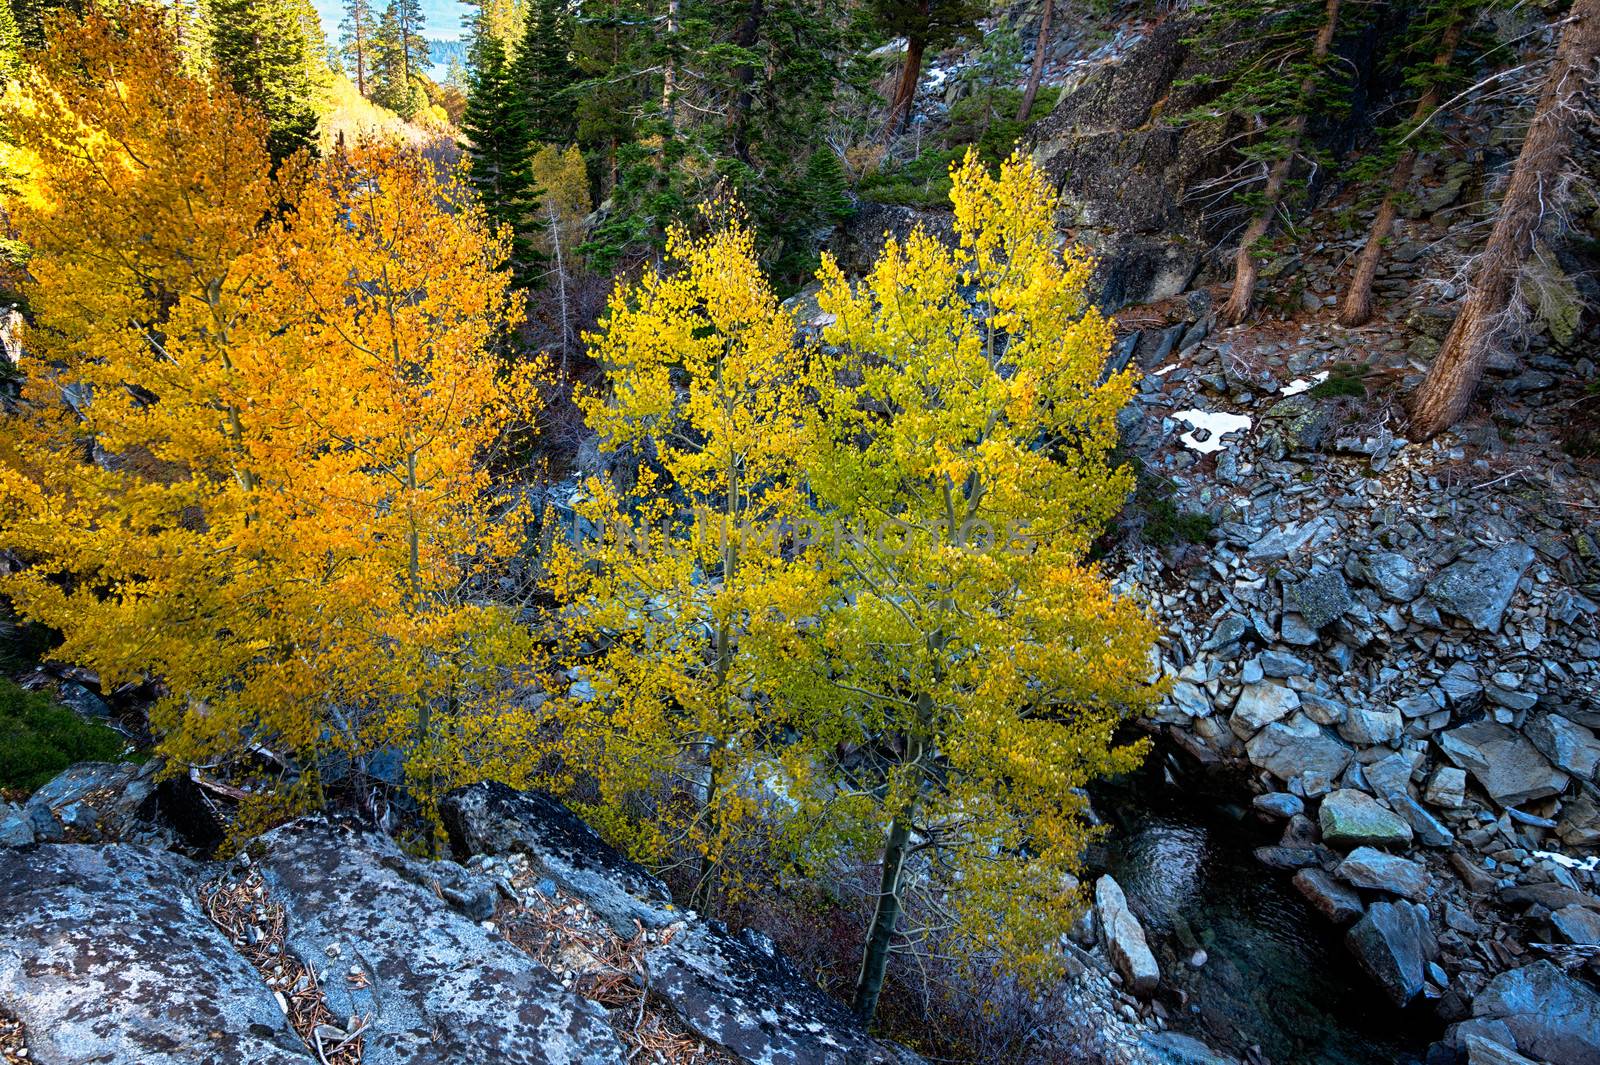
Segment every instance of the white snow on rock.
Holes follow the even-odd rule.
[[[1311,379],[1297,379],[1278,390],[1285,397],[1299,394],[1326,380],[1329,376],[1329,371],[1322,371],[1313,375]]]
[[[1192,431],[1181,436],[1180,441],[1188,448],[1202,454],[1211,454],[1226,446],[1222,438],[1227,434],[1247,430],[1252,426],[1252,419],[1247,415],[1189,409],[1173,413],[1171,417],[1176,421],[1189,424]],[[1204,440],[1199,438],[1200,431],[1204,431],[1210,435]]]

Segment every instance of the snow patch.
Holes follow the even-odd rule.
[[[1227,434],[1247,430],[1252,426],[1252,419],[1247,415],[1190,409],[1174,413],[1171,417],[1175,420],[1189,424],[1192,431],[1181,436],[1180,441],[1188,448],[1202,454],[1211,454],[1226,446],[1222,439]],[[1210,435],[1204,441],[1197,435],[1203,430]]]
[[[1287,397],[1300,394],[1321,383],[1329,377],[1329,371],[1323,371],[1312,375],[1311,379],[1298,379],[1279,389],[1280,394]]]
[[[1600,856],[1591,856],[1585,859],[1577,859],[1556,852],[1542,851],[1535,851],[1533,857],[1548,860],[1569,869],[1593,872],[1600,868]]]

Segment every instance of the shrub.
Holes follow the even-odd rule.
[[[124,751],[125,739],[107,726],[83,720],[71,711],[54,703],[46,694],[26,691],[10,680],[0,678],[0,788],[33,791],[73,764],[82,761],[104,761],[117,759]]]

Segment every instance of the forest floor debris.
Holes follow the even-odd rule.
[[[652,933],[640,929],[631,939],[622,938],[581,900],[558,889],[550,880],[541,877],[524,855],[516,854],[497,859],[499,875],[513,900],[503,898],[494,918],[502,932],[510,940],[556,974],[567,987],[604,1007],[618,1037],[628,1049],[628,1061],[658,1065],[735,1065],[734,1060],[688,1031],[669,1010],[653,999],[647,988],[648,973],[643,956],[646,949],[670,942],[675,929]]]
[[[269,898],[260,874],[252,870],[233,883],[221,879],[201,888],[200,900],[208,917],[229,939],[233,946],[262,975],[297,1034],[322,1065],[358,1065],[362,1061],[367,1017],[338,1018],[333,1015],[320,988],[316,972],[293,953],[287,946],[287,924],[284,907]]]

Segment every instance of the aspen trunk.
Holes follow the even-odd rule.
[[[926,44],[921,38],[911,37],[908,41],[906,56],[899,80],[892,98],[884,130],[884,139],[888,140],[904,130],[909,124],[913,109],[916,90],[920,80],[920,73]]]
[[[1315,87],[1315,76],[1308,76],[1300,86],[1301,108],[1289,126],[1286,152],[1271,166],[1261,208],[1245,230],[1235,257],[1235,277],[1230,299],[1221,312],[1222,320],[1237,325],[1249,316],[1258,274],[1253,246],[1268,233],[1275,213],[1281,201],[1307,121],[1305,110],[1309,98]],[[1326,0],[1324,23],[1313,43],[1312,56],[1318,62],[1326,58],[1336,31],[1341,0]]]
[[[864,1022],[870,1023],[875,1014],[885,977],[890,950],[901,909],[901,882],[905,860],[909,851],[911,809],[892,821],[887,832],[877,901],[854,994],[853,1009]]]
[[[1385,196],[1374,219],[1365,244],[1357,260],[1339,318],[1340,324],[1350,327],[1363,325],[1372,319],[1373,312],[1371,291],[1384,246],[1396,218],[1399,200],[1410,181],[1418,156],[1416,148],[1409,148],[1396,161]],[[1414,136],[1438,105],[1440,93],[1437,78],[1420,99],[1413,114],[1410,133]],[[1448,68],[1460,38],[1461,24],[1456,20],[1447,29],[1432,65],[1441,73]]]
[[[1033,107],[1039,86],[1051,29],[1053,0],[1045,0],[1045,4],[1034,57],[1023,99],[1019,108],[1017,119],[1019,123],[1027,121]]]
[[[1464,414],[1481,377],[1491,345],[1500,337],[1518,276],[1532,250],[1537,230],[1560,172],[1567,160],[1573,123],[1579,115],[1580,95],[1594,74],[1596,58],[1600,53],[1600,0],[1575,0],[1531,123],[1513,169],[1506,193],[1466,298],[1416,398],[1412,414],[1413,431],[1428,438],[1452,426]]]

